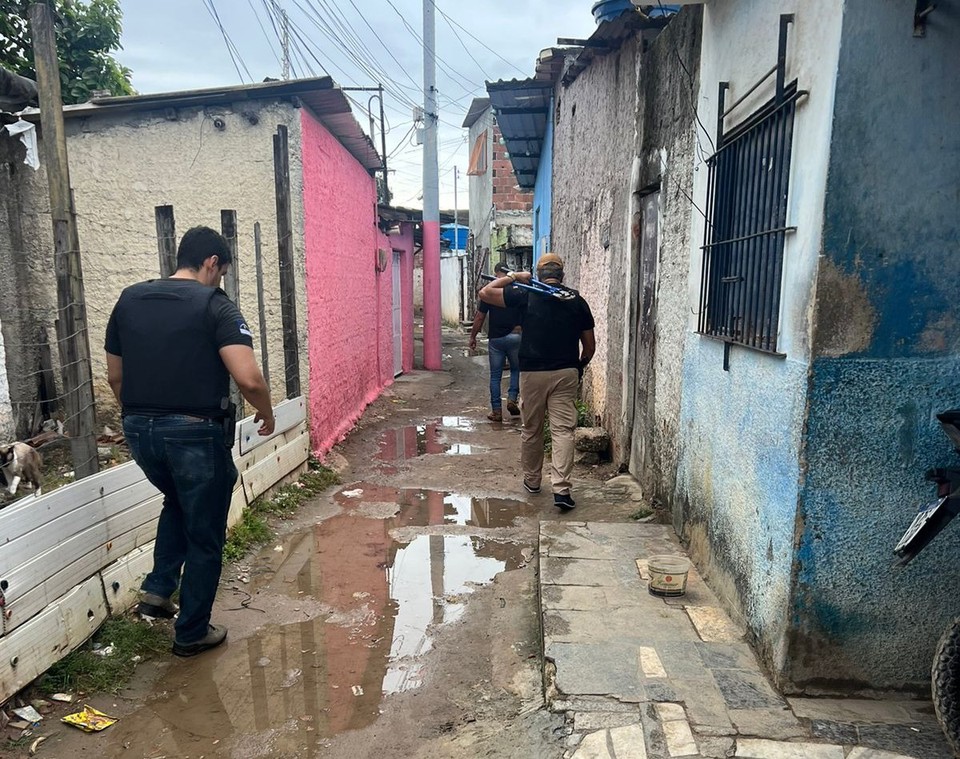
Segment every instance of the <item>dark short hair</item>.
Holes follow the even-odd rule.
[[[177,260],[177,268],[187,268],[193,270],[199,270],[205,260],[213,256],[217,256],[221,266],[232,263],[232,255],[227,241],[221,234],[206,226],[197,226],[188,230],[183,236],[178,247]]]
[[[509,271],[509,267],[503,262],[498,262],[494,268],[494,273],[505,273]]]
[[[538,268],[538,278],[542,281],[549,279],[555,279],[562,282],[564,275],[564,271],[562,267],[556,264],[548,263],[543,266]]]

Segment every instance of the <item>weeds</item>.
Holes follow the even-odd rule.
[[[107,619],[97,633],[92,642],[73,652],[55,664],[40,680],[37,686],[47,694],[59,692],[106,692],[115,694],[127,683],[133,674],[140,659],[144,659],[167,652],[170,646],[169,631],[166,626],[148,624],[128,615]],[[97,643],[104,647],[111,645],[115,648],[110,656],[97,656],[92,645]]]
[[[641,507],[630,515],[630,518],[634,520],[641,520],[651,516],[654,512],[653,510],[647,507]]]
[[[250,550],[266,543],[272,539],[273,533],[268,524],[267,517],[288,518],[294,514],[303,502],[318,495],[330,486],[339,482],[339,476],[332,470],[322,465],[319,460],[311,456],[308,463],[308,470],[302,474],[297,482],[285,485],[276,490],[271,498],[258,498],[245,510],[241,519],[231,530],[224,547],[223,557],[226,562],[234,562],[240,560]]]

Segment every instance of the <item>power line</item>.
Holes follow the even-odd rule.
[[[264,26],[257,11],[251,0],[247,0],[249,6],[254,15],[260,29],[271,53],[279,65],[282,65],[280,58],[275,51]]]
[[[203,0],[204,6],[218,27],[224,40],[224,42],[242,84],[243,82],[243,76],[237,63],[238,59],[252,84],[253,78],[249,71],[240,54],[229,35],[226,31],[221,21],[213,0]]]
[[[488,74],[480,63],[469,50],[457,30],[446,15],[441,12],[441,15],[444,19],[463,49],[480,70],[488,81],[494,79]],[[432,0],[430,0],[438,11],[440,10]]]
[[[373,28],[364,15],[353,1],[349,0],[350,4],[354,7],[360,17],[376,38],[380,42],[384,49],[397,65],[411,83],[420,96],[422,97],[422,86],[414,80],[401,62],[396,57],[393,53],[389,45],[386,44],[380,36]]]
[[[467,29],[451,18],[442,10],[437,6],[435,0],[430,0],[436,9],[446,20],[459,28],[471,38],[487,50],[492,53],[505,63],[513,68],[520,73],[524,77],[528,76],[525,72],[484,43]]]

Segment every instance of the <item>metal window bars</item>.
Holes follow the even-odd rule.
[[[786,29],[793,16],[781,17],[779,62],[765,77],[777,73],[776,94],[742,122],[724,132],[724,118],[763,82],[758,82],[725,112],[724,99],[727,83],[720,83],[717,150],[708,160],[708,183],[698,333],[725,341],[725,368],[729,368],[729,345],[738,344],[760,351],[777,354],[783,258],[786,234],[796,228],[787,225],[787,203],[796,103],[806,92],[799,90],[796,80],[785,85]]]

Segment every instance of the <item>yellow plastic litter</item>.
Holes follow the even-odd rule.
[[[93,732],[100,731],[114,724],[117,720],[93,708],[88,705],[84,705],[83,711],[68,715],[62,718],[62,722],[72,725],[86,732]]]

